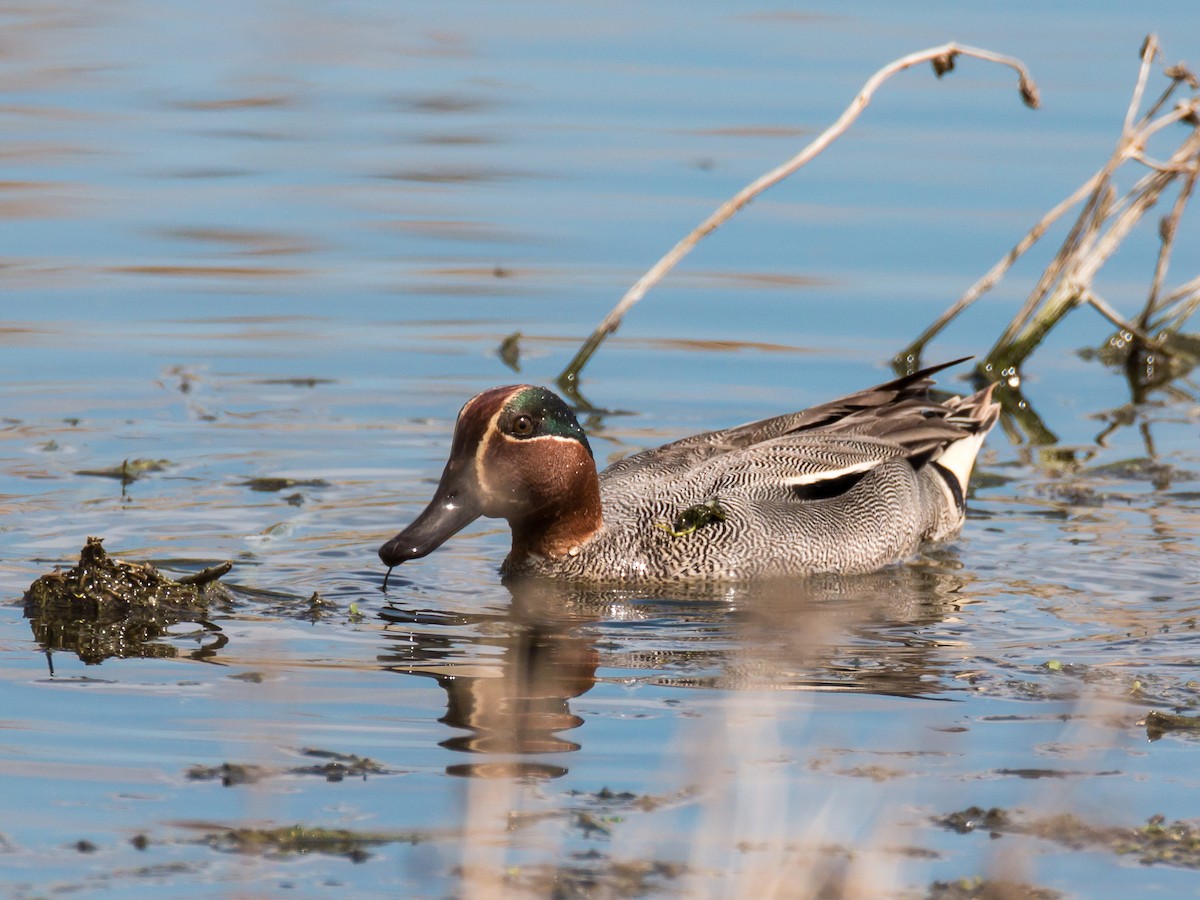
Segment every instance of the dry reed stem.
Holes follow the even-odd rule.
[[[1195,98],[1158,115],[1181,82],[1194,86],[1194,76],[1180,65],[1165,70],[1171,82],[1145,113],[1139,116],[1152,64],[1160,57],[1157,38],[1150,34],[1143,43],[1138,74],[1115,149],[1103,166],[1068,197],[1044,215],[1015,246],[906,348],[898,358],[918,358],[925,345],[958,315],[999,282],[1015,262],[1072,206],[1088,198],[1061,246],[980,367],[984,371],[1018,365],[1067,311],[1084,301],[1120,327],[1143,340],[1150,331],[1149,320],[1155,311],[1172,305],[1181,313],[1195,311],[1191,302],[1180,303],[1176,295],[1159,300],[1179,219],[1192,191],[1200,162],[1192,145],[1197,132],[1187,137],[1165,163],[1150,159],[1144,154],[1147,143],[1154,134],[1182,120],[1195,124],[1197,109]],[[1146,211],[1155,203],[1174,178],[1182,174],[1187,176],[1171,215],[1164,219],[1161,228],[1163,239],[1150,296],[1136,324],[1128,322],[1093,292],[1091,283],[1099,269]],[[1118,169],[1127,161],[1138,161],[1152,170],[1118,201],[1112,182]]]
[[[1198,173],[1198,159],[1192,158],[1190,169],[1180,189],[1169,215],[1163,218],[1160,223],[1160,234],[1161,242],[1151,286],[1146,303],[1138,319],[1139,327],[1144,330],[1148,325],[1152,316],[1159,306],[1159,297],[1169,264],[1180,219],[1193,191]]]
[[[1174,178],[1173,174],[1153,170],[1151,174],[1117,203],[1107,219],[1111,222],[1106,231],[1097,231],[1094,243],[1086,253],[1080,253],[1070,269],[1070,273],[1077,284],[1086,284],[1089,288],[1098,271],[1141,218],[1155,205],[1161,194]]]
[[[1165,308],[1178,303],[1200,290],[1200,276],[1197,276],[1177,288],[1162,301],[1162,307]]]
[[[1023,325],[1030,319],[1054,284],[1058,281],[1066,265],[1067,259],[1072,255],[1088,233],[1095,231],[1102,219],[1096,215],[1097,209],[1109,209],[1113,202],[1113,190],[1109,182],[1112,173],[1120,162],[1114,155],[1095,176],[1096,185],[1058,253],[1043,272],[1027,300],[995,344],[999,347],[1012,342]]]
[[[1174,291],[1163,300],[1161,306],[1164,311],[1163,315],[1150,326],[1149,330],[1157,332],[1161,329],[1174,330],[1180,327],[1200,306],[1200,276],[1197,276]]]
[[[880,86],[895,74],[922,63],[931,62],[938,77],[954,68],[956,56],[963,55],[1008,66],[1018,72],[1020,93],[1025,103],[1032,108],[1038,107],[1038,89],[1021,60],[991,51],[950,42],[946,44],[913,53],[890,62],[872,75],[835,123],[789,160],[746,185],[680,241],[633,285],[596,328],[556,380],[565,391],[573,387],[580,373],[604,339],[618,328],[625,314],[708,234],[723,224],[754,198],[808,163],[845,132],[867,106]]]
[[[1196,167],[1192,164],[1187,164],[1174,166],[1158,161],[1146,156],[1142,153],[1134,153],[1130,155],[1130,159],[1138,162],[1147,167],[1164,173],[1185,174],[1193,172]]]
[[[1017,314],[1005,329],[982,365],[986,366],[1000,357],[1002,348],[1011,346],[1042,305],[1046,303],[1056,309],[1066,309],[1072,302],[1073,294],[1066,293],[1062,288],[1069,261],[1077,255],[1080,248],[1093,242],[1105,219],[1116,205],[1115,191],[1110,181],[1112,174],[1122,161],[1115,154],[1099,172],[1096,186],[1056,255],[1041,275],[1033,290]],[[1072,279],[1081,285],[1089,283],[1078,279]],[[1056,284],[1060,287],[1050,293]]]
[[[1118,248],[1133,228],[1177,176],[1176,167],[1200,151],[1200,130],[1193,130],[1171,157],[1167,171],[1152,170],[1135,184],[1119,201],[1111,202],[1112,184],[1098,187],[1072,233],[1076,241],[1065,244],[1039,281],[1039,286],[990,351],[983,366],[1002,369],[1018,366],[1040,342],[1048,331],[1072,308],[1085,300],[1099,269]],[[1042,296],[1038,291],[1048,282],[1058,286],[1047,296]],[[1160,341],[1149,344],[1161,349]],[[1174,112],[1161,118],[1174,117]]]
[[[1095,293],[1092,288],[1078,290],[1082,300],[1095,309],[1117,328],[1127,332],[1147,344],[1152,345],[1155,341],[1145,332],[1144,328],[1124,320],[1116,310]]]
[[[1139,156],[1149,136],[1173,123],[1194,118],[1196,109],[1194,100],[1142,125],[1131,134],[1122,134],[1117,149],[1102,171],[1102,178],[1067,241],[1039,281],[1038,286],[989,352],[984,366],[1005,368],[1019,365],[1066,312],[1085,299],[1099,270],[1145,213],[1156,203],[1163,192],[1182,172],[1192,172],[1188,167],[1200,149],[1200,131],[1193,129],[1163,166],[1154,168],[1117,202],[1109,204],[1100,198],[1111,198],[1112,187],[1109,181],[1117,165]],[[1042,293],[1047,283],[1058,283],[1059,287],[1048,298]],[[1097,224],[1106,224],[1108,228],[1080,228],[1088,219]],[[1147,330],[1142,326],[1130,328],[1126,329],[1136,334]]]
[[[1123,133],[1131,132],[1143,98],[1152,63],[1159,55],[1159,45],[1155,35],[1151,34],[1145,38],[1140,52],[1141,64],[1133,93],[1124,120]],[[1165,96],[1158,101],[1159,106],[1165,101]]]
[[[1025,327],[1043,301],[1051,286],[1060,278],[1070,258],[1076,255],[1082,241],[1084,232],[1110,215],[1113,208],[1111,180],[1117,169],[1135,154],[1140,153],[1149,137],[1186,116],[1186,112],[1178,108],[1151,122],[1143,116],[1141,127],[1132,132],[1123,131],[1112,154],[1105,164],[1087,183],[1096,183],[1086,204],[1054,259],[1044,272],[1025,303],[997,341],[989,357],[999,355],[998,350],[1015,342],[1018,333]],[[1143,61],[1141,69],[1145,70],[1157,49],[1157,44],[1150,35],[1143,47]],[[1146,180],[1142,179],[1129,194],[1135,193]]]
[[[1070,195],[1053,208],[1018,241],[1010,251],[959,297],[960,298],[920,334],[901,355],[915,357],[920,356],[926,344],[963,311],[1001,281],[1012,265],[1040,239],[1048,228],[1068,210],[1076,205],[1093,191],[1101,178],[1101,172],[1097,172]]]

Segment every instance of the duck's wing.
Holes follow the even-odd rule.
[[[927,368],[859,392],[797,412],[748,423],[733,428],[694,435],[620,460],[601,473],[602,483],[615,485],[636,475],[639,483],[645,475],[660,478],[686,473],[716,457],[760,446],[792,434],[838,432],[876,438],[899,445],[917,466],[938,454],[949,444],[964,437],[964,404],[972,398],[954,398],[962,402],[937,403],[927,398],[935,373],[964,361],[967,357]],[[994,423],[994,412],[986,427]]]
[[[847,428],[856,432],[883,436],[907,430],[909,426],[899,423],[938,418],[946,414],[943,405],[930,400],[928,394],[934,382],[932,375],[971,358],[965,357],[924,369],[859,392],[800,411],[753,422],[711,434],[720,436],[732,447],[744,447],[787,434],[816,429],[834,430]]]
[[[681,476],[673,485],[669,481],[667,491],[680,488],[682,481],[693,482],[702,493],[723,496],[734,494],[759,501],[772,499],[794,501],[822,499],[846,490],[871,471],[889,462],[908,457],[908,451],[901,443],[875,436],[824,432],[799,432],[778,437],[720,455],[702,464],[686,477]]]
[[[868,415],[850,413],[824,427],[799,428],[720,454],[701,464],[701,469],[724,469],[735,484],[739,472],[751,473],[766,493],[801,500],[822,499],[847,490],[875,468],[901,458],[917,472],[931,463],[962,507],[974,461],[988,432],[999,418],[1000,405],[992,400],[993,385],[969,396],[948,398],[943,404],[903,398]]]

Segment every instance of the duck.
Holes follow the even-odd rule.
[[[380,547],[379,556],[388,569],[425,556],[481,516],[508,520],[513,540],[500,574],[626,585],[741,581],[753,578],[865,573],[898,563],[915,554],[923,543],[953,538],[964,525],[969,479],[981,446],[1000,414],[991,385],[968,396],[931,399],[933,375],[970,357],[926,368],[808,409],[688,437],[624,457],[598,473],[589,439],[569,405],[550,389],[528,384],[493,387],[470,398],[458,413],[447,462],[431,501],[413,522]]]

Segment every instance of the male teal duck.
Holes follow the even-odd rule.
[[[689,437],[626,457],[598,474],[586,435],[564,400],[547,389],[529,385],[497,386],[470,399],[459,412],[448,461],[431,502],[412,524],[382,546],[378,556],[389,567],[427,555],[480,515],[508,520],[513,545],[501,571],[506,575],[535,575],[592,582],[663,583],[872,571],[911,555],[923,541],[950,538],[964,523],[966,489],[978,451],[1000,412],[991,388],[938,403],[928,397],[933,373],[961,361],[957,359],[800,412]]]

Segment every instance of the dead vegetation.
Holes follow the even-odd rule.
[[[1141,64],[1116,145],[1107,162],[1037,221],[1009,251],[895,357],[895,368],[902,373],[920,368],[923,350],[944,328],[1002,280],[1016,262],[1073,209],[1079,210],[1053,259],[1038,278],[1026,300],[976,367],[980,381],[1006,380],[1015,391],[1006,404],[1019,432],[1032,444],[1054,443],[1054,437],[1018,394],[1020,368],[1053,329],[1075,308],[1086,305],[1107,319],[1117,331],[1100,354],[1103,361],[1126,367],[1137,404],[1147,387],[1163,385],[1191,370],[1200,359],[1200,338],[1182,330],[1200,306],[1200,274],[1169,286],[1168,275],[1183,216],[1200,172],[1200,79],[1184,64],[1163,65],[1158,39],[1150,34],[1140,50]],[[618,329],[626,313],[702,240],[762,192],[802,168],[844,133],[872,100],[879,87],[891,77],[918,64],[929,63],[938,77],[954,69],[960,56],[1006,65],[1018,73],[1019,95],[1030,108],[1039,105],[1038,89],[1023,62],[994,52],[950,43],[896,59],[873,74],[837,121],[792,158],[741,189],[672,248],[632,286],[586,340],[556,380],[561,389],[579,403],[579,374],[606,337]],[[1103,267],[1155,206],[1169,199],[1170,209],[1158,222],[1159,247],[1140,311],[1124,314],[1103,293],[1096,280]],[[1144,103],[1153,78],[1165,82],[1154,100]],[[1141,173],[1130,187],[1121,188],[1121,181],[1133,169]]]
[[[1151,34],[1143,43],[1137,79],[1115,148],[1106,163],[1040,219],[1019,242],[899,355],[906,365],[916,365],[925,347],[946,325],[999,283],[1016,261],[1041,239],[1053,224],[1075,207],[1082,206],[1054,257],[1019,310],[978,365],[978,373],[987,380],[1014,374],[1049,333],[1071,310],[1085,304],[1106,318],[1118,331],[1110,345],[1148,370],[1148,378],[1192,368],[1196,361],[1196,343],[1180,331],[1200,304],[1200,277],[1194,277],[1171,290],[1165,284],[1182,217],[1200,170],[1200,80],[1182,63],[1160,68],[1165,84],[1155,100],[1142,110],[1146,90],[1161,56],[1157,38]],[[1101,269],[1145,216],[1174,188],[1172,208],[1157,223],[1160,245],[1143,306],[1136,315],[1124,315],[1104,298],[1095,282]],[[1118,178],[1133,166],[1143,172],[1132,186],[1122,192]],[[1161,158],[1151,157],[1150,146],[1158,138],[1167,145]]]
[[[964,56],[1008,66],[1018,74],[1018,89],[1023,103],[1034,109],[1039,105],[1038,88],[1024,65],[1019,60],[990,51],[950,42],[946,44],[913,53],[890,62],[871,76],[837,121],[790,159],[746,185],[683,238],[632,286],[587,339],[557,379],[557,384],[567,395],[576,396],[579,374],[606,337],[617,330],[625,314],[678,264],[702,239],[725,223],[757,196],[794,173],[819,155],[847,130],[871,102],[879,88],[894,75],[916,66],[929,63],[938,79],[955,69],[958,58]]]

